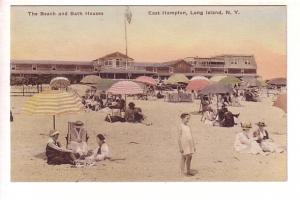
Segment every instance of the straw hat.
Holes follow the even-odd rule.
[[[252,124],[249,122],[245,123],[241,123],[241,127],[244,129],[248,129],[252,128]]]
[[[263,127],[267,126],[266,125],[265,122],[261,121],[255,124],[258,126]]]
[[[76,121],[75,124],[77,126],[81,126],[85,124],[81,121]]]
[[[57,130],[50,130],[49,136],[52,137],[59,134],[61,133]]]

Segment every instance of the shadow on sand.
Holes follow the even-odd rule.
[[[34,155],[34,157],[39,159],[46,160],[47,160],[47,158],[45,152],[44,152]]]

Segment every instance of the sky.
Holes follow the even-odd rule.
[[[130,6],[132,17],[131,23],[127,25],[128,55],[138,62],[161,62],[193,56],[206,57],[222,54],[249,54],[254,55],[258,66],[258,74],[267,79],[277,77],[286,77],[286,39],[286,6]],[[71,60],[90,61],[116,51],[125,53],[125,6],[12,6],[11,11],[11,59],[46,60]],[[188,15],[163,15],[163,11],[185,11]],[[223,15],[218,14],[212,15],[205,14],[206,11],[221,11]],[[39,12],[56,13],[56,16],[41,16]],[[103,15],[85,15],[85,12],[94,12],[103,13]],[[80,12],[84,15],[71,16],[70,12]],[[68,16],[57,16],[61,12],[67,12]],[[193,15],[189,12],[198,12],[204,15]],[[29,12],[37,12],[37,16],[29,15]],[[226,11],[231,11],[230,15],[225,15]],[[161,15],[152,15],[158,11]],[[234,14],[236,9],[239,14]]]

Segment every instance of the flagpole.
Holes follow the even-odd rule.
[[[126,18],[124,17],[125,31],[125,47],[126,61],[126,71],[128,67],[128,61],[127,56],[128,58],[127,53],[127,31]]]

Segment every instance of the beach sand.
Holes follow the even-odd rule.
[[[90,149],[94,149],[96,145],[96,135],[100,133],[105,134],[107,143],[110,147],[113,158],[125,158],[125,160],[111,161],[106,160],[95,166],[80,168],[73,168],[69,165],[51,166],[47,164],[44,156],[49,130],[53,127],[52,116],[40,116],[23,114],[21,110],[28,97],[11,97],[11,107],[14,114],[14,120],[11,124],[11,181],[69,181],[73,182],[100,181],[283,181],[287,180],[287,153],[277,154],[271,154],[267,156],[258,155],[240,154],[233,150],[233,145],[236,133],[240,131],[240,125],[232,128],[209,127],[200,122],[201,115],[195,113],[199,108],[199,100],[192,103],[169,103],[162,100],[137,100],[127,99],[127,103],[132,100],[137,106],[142,108],[144,113],[148,116],[149,121],[153,122],[153,126],[146,126],[141,124],[121,123],[109,123],[104,121],[106,113],[100,112],[84,112],[77,114],[64,114],[56,117],[56,127],[61,133],[59,140],[62,144],[66,145],[67,121],[82,120],[85,124],[90,138],[88,142]],[[272,106],[272,98],[263,98],[262,102],[242,102],[243,107],[228,107],[234,113],[241,113],[237,122],[248,121],[252,122],[255,129],[254,123],[262,120],[266,121],[268,131],[277,144],[287,146],[287,118],[285,113],[280,109]],[[190,177],[180,175],[180,155],[177,140],[177,127],[180,122],[179,116],[183,112],[193,112],[190,122],[196,145],[197,150],[192,159],[192,168],[197,175]]]

